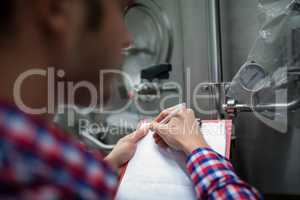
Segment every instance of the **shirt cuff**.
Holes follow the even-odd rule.
[[[223,166],[217,165],[222,168],[224,167],[230,169],[228,170],[233,170],[233,167],[229,160],[224,156],[216,152],[210,148],[199,148],[195,150],[188,156],[188,157],[186,161],[188,170],[189,170],[191,174],[194,171],[195,165],[200,166],[206,164],[206,166],[208,161],[213,161],[218,162]]]
[[[214,154],[220,157],[221,158],[225,159],[227,158],[223,156],[217,153],[217,152],[210,148],[200,148],[196,149],[193,151],[192,152],[187,158],[186,162],[188,163],[192,158],[193,156],[198,155],[209,153]]]

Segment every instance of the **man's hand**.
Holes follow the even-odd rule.
[[[184,108],[173,118],[166,124],[162,125],[158,123],[161,121],[173,111],[176,107],[173,107],[162,112],[151,125],[151,129],[155,131],[154,138],[156,143],[162,147],[166,147],[168,146],[174,149],[184,151],[188,156],[194,149],[200,148],[209,147],[200,131],[199,126],[194,114],[193,110]]]
[[[110,164],[115,170],[118,170],[132,158],[136,150],[137,144],[147,133],[149,129],[148,127],[143,127],[139,129],[135,131],[135,132],[120,139],[113,150],[104,160]]]

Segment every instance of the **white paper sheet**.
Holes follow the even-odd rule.
[[[194,190],[194,185],[190,179],[190,176],[186,170],[186,156],[179,152],[171,150],[165,150],[156,145],[152,137],[153,133],[149,133],[138,145],[137,151],[132,159],[129,163],[119,188],[116,198],[118,200],[173,200],[178,199],[191,200],[196,199],[196,194]],[[202,132],[209,145],[220,154],[225,155],[226,147],[226,133],[225,122],[221,121],[218,123],[202,123]]]

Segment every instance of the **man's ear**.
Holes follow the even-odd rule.
[[[70,24],[71,17],[69,16],[71,7],[72,0],[34,0],[35,2],[34,7],[34,11],[36,14],[36,19],[38,19],[39,27],[48,34],[52,35],[53,34],[59,34],[64,33],[68,31],[68,27]]]

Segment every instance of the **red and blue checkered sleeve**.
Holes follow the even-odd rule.
[[[241,200],[258,199],[262,199],[262,198],[258,191],[243,181],[238,177],[234,171],[233,167],[229,161],[224,157],[218,154],[212,150],[207,148],[199,148],[190,155],[187,160],[187,168],[191,176],[192,181],[195,185],[196,194],[199,199],[216,199],[220,200],[225,199],[237,199]]]
[[[103,157],[101,153],[88,151],[74,139],[65,134],[55,127],[46,126],[42,125],[19,113],[11,112],[7,114],[0,113],[0,198],[17,199],[113,199],[116,192],[117,182],[117,177],[107,164],[103,162]]]

